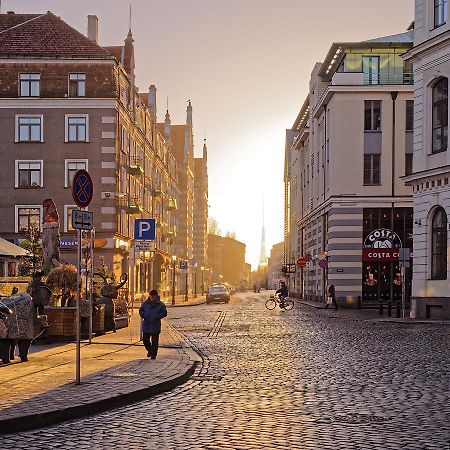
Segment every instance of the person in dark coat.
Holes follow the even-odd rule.
[[[328,296],[331,297],[333,306],[334,306],[335,310],[337,310],[338,309],[336,300],[336,296],[335,289],[334,285],[330,285],[328,289]],[[326,309],[328,308],[329,304],[327,301],[325,308]]]
[[[142,328],[143,334],[143,342],[147,352],[147,357],[155,359],[158,351],[159,335],[161,331],[161,319],[167,316],[167,309],[163,302],[161,302],[158,292],[156,290],[152,290],[148,299],[141,305],[139,312],[140,316],[143,320]]]

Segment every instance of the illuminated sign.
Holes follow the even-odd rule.
[[[398,235],[392,230],[383,228],[372,231],[366,238],[364,241],[363,255],[362,256],[363,261],[395,262],[399,261],[400,251],[402,244]]]

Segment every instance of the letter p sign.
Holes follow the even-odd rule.
[[[142,240],[151,241],[155,239],[155,219],[135,219],[134,238],[136,240]]]

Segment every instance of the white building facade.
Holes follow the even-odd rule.
[[[405,179],[413,187],[414,205],[414,265],[411,307],[411,316],[418,318],[450,318],[450,270],[448,254],[448,235],[450,207],[450,154],[448,150],[448,124],[449,120],[448,95],[448,86],[450,75],[450,23],[447,0],[415,0],[415,11],[414,47],[404,56],[406,62],[414,66],[414,142],[413,173]]]
[[[338,302],[352,305],[360,301],[364,304],[400,302],[402,289],[398,247],[412,247],[412,191],[401,178],[411,172],[412,150],[413,87],[411,69],[400,56],[412,47],[412,31],[401,34],[364,42],[333,43],[323,63],[317,63],[312,72],[308,96],[286,138],[285,189],[285,263],[299,262],[296,274],[289,276],[289,288],[291,295],[322,302],[331,283],[335,286]]]

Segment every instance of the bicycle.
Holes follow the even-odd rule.
[[[291,310],[294,306],[294,301],[286,297],[287,298],[281,298],[279,294],[273,295],[273,293],[267,301],[266,301],[265,305],[268,310],[272,310],[276,308],[277,304],[282,310]]]

